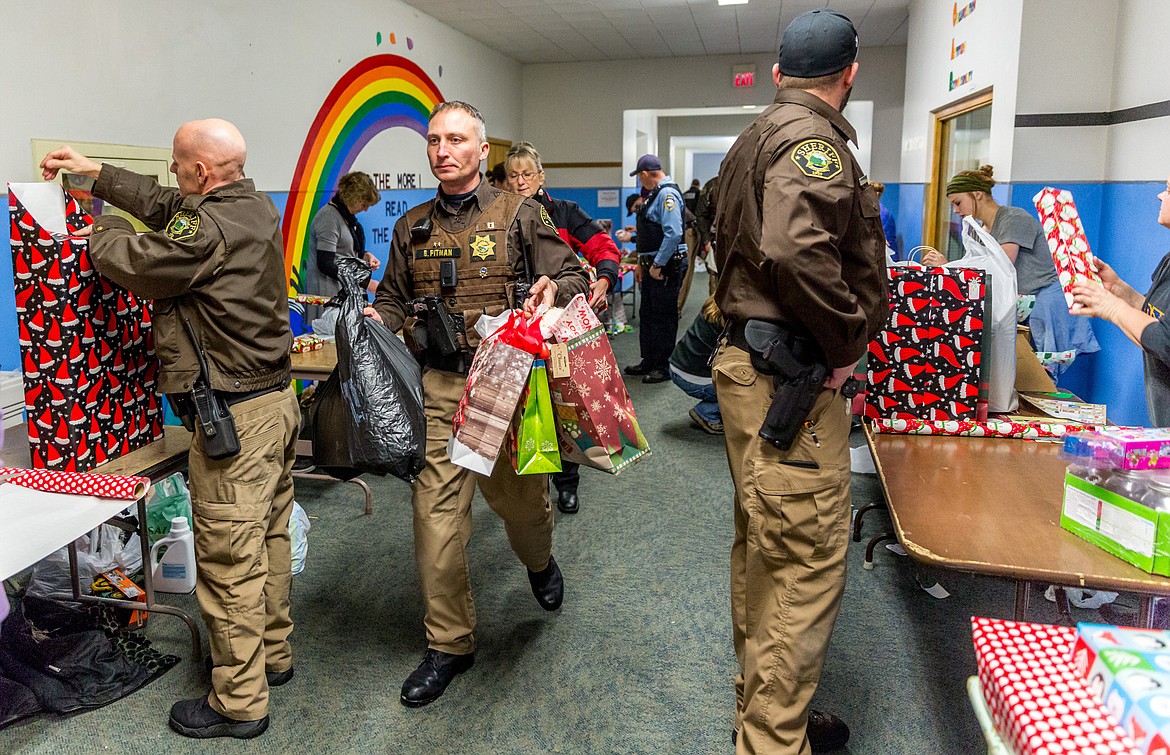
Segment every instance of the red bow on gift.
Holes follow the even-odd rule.
[[[526,320],[521,310],[514,310],[510,315],[507,322],[491,335],[493,339],[498,339],[500,343],[519,349],[527,353],[533,354],[542,359],[548,359],[550,355],[549,349],[540,332],[540,316],[534,317],[530,320]]]

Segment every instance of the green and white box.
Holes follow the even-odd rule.
[[[1170,576],[1170,514],[1162,513],[1066,472],[1064,503],[1060,521],[1061,527],[1073,533],[1149,573]]]

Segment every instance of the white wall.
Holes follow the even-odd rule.
[[[761,55],[725,56],[527,65],[523,69],[523,137],[536,144],[546,162],[612,162],[638,159],[622,153],[637,151],[622,141],[624,112],[628,110],[755,105],[771,104],[775,91],[770,72],[776,56],[770,53]],[[875,101],[874,159],[872,173],[875,180],[896,181],[899,164],[902,95],[905,76],[905,47],[862,48],[859,57],[862,66],[852,98]],[[619,168],[549,170],[550,186],[612,186],[632,183]],[[756,64],[756,85],[750,89],[736,89],[731,85],[733,65]]]
[[[1116,59],[1113,78],[1111,109],[1116,110],[1170,100],[1170,77],[1166,76],[1167,62],[1166,34],[1170,27],[1170,4],[1162,0],[1121,0],[1117,18]],[[1110,127],[1104,178],[1110,181],[1163,181],[1170,170],[1170,118],[1163,117]]]
[[[0,37],[7,65],[0,75],[0,100],[5,104],[0,126],[0,181],[32,181],[30,137],[168,147],[176,126],[187,120],[215,115],[236,122],[249,144],[247,171],[263,191],[288,191],[301,147],[320,106],[339,77],[358,61],[375,54],[394,53],[413,61],[429,74],[446,99],[466,99],[484,110],[490,134],[512,139],[520,137],[521,65],[396,0],[348,0],[344,3],[291,0],[282,3],[205,0],[196,3],[136,0],[102,3],[62,0],[51,2],[7,2]],[[401,128],[372,141],[355,167],[374,172],[416,172],[435,185],[427,167],[423,139]]]
[[[975,12],[955,25],[953,13],[956,4],[937,0],[912,0],[910,8],[909,35],[906,51],[905,94],[902,135],[903,145],[900,180],[907,183],[924,183],[930,180],[930,154],[934,111],[992,87],[993,97],[990,145],[990,160],[998,180],[1011,181],[1019,54],[1023,0],[978,0]],[[958,77],[968,72],[973,75],[967,84],[950,89],[951,76]],[[952,60],[951,52],[952,43],[966,43],[966,52]]]

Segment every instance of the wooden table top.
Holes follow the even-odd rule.
[[[326,380],[337,365],[337,353],[335,341],[325,341],[323,348],[307,352],[295,353],[291,354],[292,368],[291,373],[293,379],[312,380]]]
[[[947,568],[1030,581],[1118,591],[1170,594],[1170,578],[1148,574],[1060,527],[1064,475],[1068,463],[1058,457],[1059,444],[1012,439],[876,434],[867,426],[866,433],[900,543],[916,560]]]
[[[96,473],[141,476],[156,481],[186,467],[192,435],[185,428],[176,426],[165,426],[163,437],[126,455],[109,460],[89,471]],[[30,451],[24,431],[24,424],[5,429],[2,456],[5,466],[28,467],[30,463]]]

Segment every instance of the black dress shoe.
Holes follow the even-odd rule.
[[[550,555],[549,562],[545,569],[540,572],[527,571],[533,593],[541,607],[548,611],[553,611],[561,606],[564,594],[564,587],[563,578],[554,558]]]
[[[642,383],[660,383],[670,380],[670,377],[665,370],[655,369],[647,372],[642,379]]]
[[[270,719],[267,715],[255,721],[240,721],[224,716],[213,709],[206,698],[177,701],[170,710],[169,725],[174,731],[188,737],[199,738],[232,737],[242,739],[249,739],[261,735],[268,727]]]
[[[644,363],[640,363],[637,365],[631,365],[624,368],[624,373],[633,376],[639,376],[648,374],[651,370]]]
[[[474,664],[474,654],[455,655],[432,649],[428,649],[421,664],[405,681],[402,688],[400,702],[407,707],[421,707],[438,699],[444,692],[455,676],[471,668]]]
[[[579,509],[579,504],[576,491],[567,490],[563,490],[558,493],[557,507],[562,513],[569,514],[577,513]]]
[[[822,752],[836,750],[845,746],[849,739],[850,733],[848,726],[839,718],[834,715],[810,709],[808,714],[807,735],[811,748],[815,752]]]
[[[267,682],[269,687],[276,687],[284,685],[292,679],[294,675],[294,667],[290,668],[282,672],[266,671],[265,673]]]

